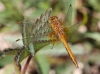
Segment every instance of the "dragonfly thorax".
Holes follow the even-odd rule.
[[[57,16],[53,16],[49,18],[48,21],[49,23],[53,23],[57,21],[58,21],[58,17]]]
[[[48,20],[51,25],[51,26],[54,31],[56,35],[60,33],[64,34],[64,29],[62,25],[62,23],[58,18],[57,16],[53,16],[48,19]]]

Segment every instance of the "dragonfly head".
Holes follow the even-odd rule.
[[[49,18],[48,21],[50,23],[52,23],[58,20],[58,17],[57,16],[53,16]]]

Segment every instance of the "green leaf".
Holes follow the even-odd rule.
[[[37,47],[37,43],[42,41],[40,40],[42,39],[43,41],[46,37],[47,39],[47,35],[45,35],[45,31],[46,32],[49,30],[47,28],[49,27],[46,22],[47,22],[47,21],[52,10],[51,8],[49,9],[45,12],[45,13],[41,15],[40,19],[37,19],[36,22],[30,23],[31,22],[27,23],[25,18],[23,22],[20,22],[22,35],[24,47],[28,50],[31,54],[32,55],[34,56],[35,50],[40,49],[38,48]],[[41,46],[40,48],[44,46],[45,45]]]
[[[93,33],[86,33],[84,36],[95,40],[99,42],[100,42],[100,33],[96,32],[91,32]]]
[[[26,24],[25,21],[27,20],[22,21],[24,22],[20,22],[22,33],[23,42],[24,46],[31,54],[32,55],[34,56],[34,50],[33,41],[33,37],[30,36],[33,36],[33,32],[32,31],[33,25],[31,24]],[[27,40],[27,38],[28,38],[28,39]]]
[[[37,52],[37,54],[40,54],[40,55],[46,55],[47,56],[49,55],[49,56],[65,56],[69,54],[66,51],[65,47],[64,46],[61,42],[59,44],[56,44],[53,46],[53,48],[52,48],[52,44],[50,44],[42,48],[40,51]],[[83,55],[85,52],[84,52],[84,47],[80,46],[80,45],[71,45],[70,43],[69,45],[73,53],[74,54],[76,55],[78,54],[78,55]],[[52,49],[51,49],[52,48]]]
[[[17,48],[13,49],[9,48],[7,50],[6,48],[3,52],[2,50],[2,55],[0,57],[0,62],[5,61],[7,59],[5,58],[10,58],[8,62],[7,60],[5,64],[8,64],[10,60],[11,63],[13,60],[11,59],[15,57],[11,57],[15,55],[16,55],[16,58],[15,59],[17,63],[19,63],[30,54],[29,51],[24,48]],[[2,64],[1,62],[0,64]]]
[[[0,65],[2,66],[7,65],[7,64],[12,62],[13,61],[12,57],[13,59],[14,55],[8,55],[0,57]]]
[[[40,72],[40,74],[49,74],[50,66],[46,58],[47,57],[45,57],[41,55],[39,55],[37,54],[35,58]]]
[[[56,71],[57,74],[65,74],[66,70],[66,66],[67,67],[65,63],[61,64],[63,65],[57,66]]]
[[[16,58],[15,59],[17,63],[19,63],[25,58],[30,55],[30,52],[26,49],[25,48],[23,49],[17,53]]]

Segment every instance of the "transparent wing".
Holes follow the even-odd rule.
[[[71,40],[75,34],[76,34],[78,29],[81,24],[81,21],[80,21],[75,24],[69,27],[64,28],[66,33],[68,37],[68,40]]]
[[[70,5],[67,11],[66,15],[64,19],[64,23],[65,27],[71,26],[72,18],[72,5]]]

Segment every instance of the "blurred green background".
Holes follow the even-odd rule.
[[[75,23],[80,20],[82,20],[81,26],[79,27],[78,32],[72,40],[70,40],[69,44],[75,56],[77,61],[78,61],[79,67],[78,69],[76,68],[71,60],[64,47],[62,44],[59,44],[60,49],[59,47],[58,49],[55,45],[53,49],[47,49],[48,47],[52,47],[48,45],[48,46],[43,48],[39,51],[36,54],[35,58],[32,59],[27,71],[27,74],[100,74],[100,58],[99,60],[100,54],[100,7],[100,0],[72,0],[71,3],[73,7],[73,16],[72,20],[74,24]],[[0,0],[0,50],[2,51],[6,48],[14,48],[14,46],[17,47],[22,47],[22,41],[14,42],[18,39],[21,39],[20,25],[17,24],[17,22],[22,21],[25,16],[29,21],[35,21],[36,17],[37,18],[48,9],[52,7],[53,10],[51,16],[54,15],[59,16],[57,17],[63,18],[67,11],[68,7],[68,0]],[[12,55],[8,55],[4,57],[6,58],[0,59],[0,74],[12,74],[14,73],[13,64],[13,57]],[[24,64],[26,59],[21,63],[23,67],[23,63]],[[2,53],[0,53],[0,56],[2,56]]]

